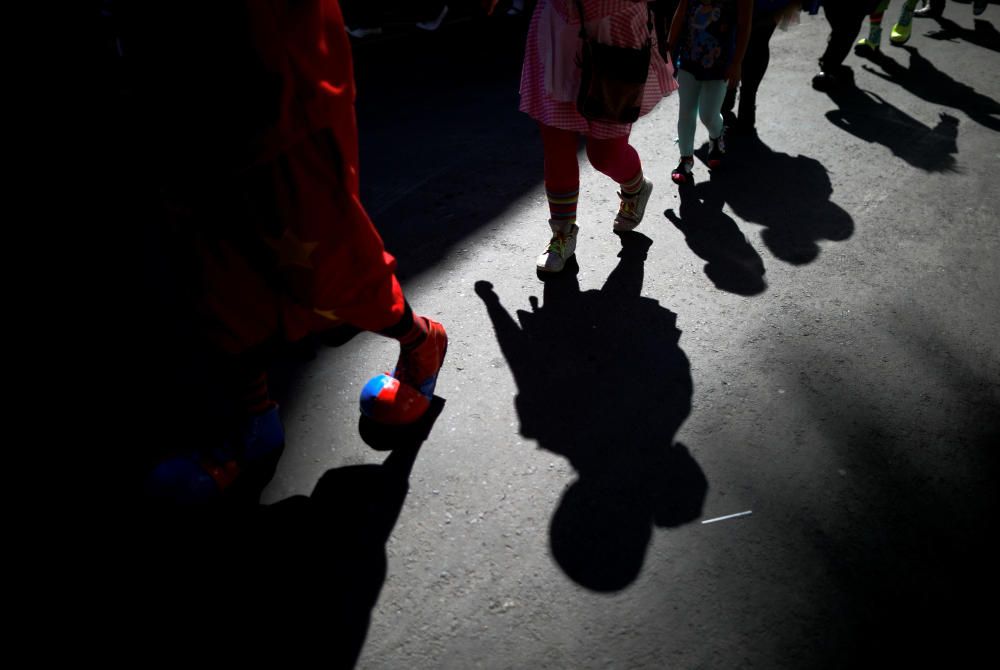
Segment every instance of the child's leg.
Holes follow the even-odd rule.
[[[620,208],[613,226],[614,231],[622,231],[634,229],[642,220],[645,208],[652,190],[652,183],[644,178],[639,153],[629,144],[627,136],[603,140],[588,138],[587,145],[587,154],[590,161],[596,169],[618,182],[621,188],[619,195],[621,199]]]
[[[709,149],[706,164],[711,168],[718,168],[722,163],[725,152],[723,137],[724,124],[720,109],[729,83],[725,80],[702,81],[699,103],[699,116],[709,132]]]
[[[882,31],[882,23],[884,14],[889,5],[890,0],[882,0],[876,8],[874,12],[869,16],[869,34],[868,38],[864,38],[858,42],[858,46],[865,47],[872,49],[879,49]]]
[[[769,47],[769,42],[776,28],[776,24],[769,16],[766,20],[757,22],[753,25],[749,43],[743,62],[741,83],[739,93],[740,97],[739,108],[739,126],[745,130],[751,130],[755,125],[755,116],[756,98],[759,87],[768,67],[770,54]],[[727,89],[726,99],[728,101],[730,93]],[[724,111],[726,103],[725,99],[723,105]]]
[[[615,180],[628,193],[637,193],[640,187],[643,177],[641,163],[638,153],[629,143],[629,135],[610,139],[600,139],[588,138],[586,148],[588,158],[595,169]]]
[[[722,103],[726,93],[727,85],[727,80],[702,81],[698,103],[698,111],[702,122],[708,130],[710,140],[718,139],[723,133],[723,120],[721,114]]]
[[[906,43],[909,39],[912,33],[912,24],[913,14],[918,0],[906,0],[904,4],[898,21],[893,27],[890,38],[891,43],[895,45],[901,45]]]
[[[682,69],[678,74],[679,89],[678,93],[679,99],[678,120],[677,124],[679,149],[682,159],[693,157],[694,140],[697,122],[701,84],[692,74]]]
[[[819,60],[820,69],[828,77],[836,77],[856,38],[866,15],[864,8],[859,3],[849,2],[833,2],[824,4],[824,14],[831,27],[831,31],[826,49]],[[814,78],[814,87],[824,82],[818,82]]]
[[[575,222],[579,188],[579,165],[577,157],[578,133],[539,124],[543,144],[544,160],[544,178],[550,213],[550,225],[552,236],[547,248],[537,259],[536,266],[540,272],[559,272],[565,267],[565,263],[575,252],[577,227]]]
[[[677,129],[678,133],[678,144],[680,152],[680,160],[677,167],[671,172],[671,180],[678,184],[687,184],[690,180],[693,167],[693,149],[698,113],[698,109],[701,84],[693,75],[682,69],[677,75],[679,86],[679,103]]]
[[[543,144],[544,164],[544,181],[550,212],[551,221],[562,226],[568,226],[576,221],[577,206],[579,190],[579,165],[577,156],[578,134],[574,132],[539,124]]]

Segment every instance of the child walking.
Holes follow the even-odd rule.
[[[653,185],[644,175],[638,153],[629,143],[631,124],[589,120],[577,111],[576,102],[582,72],[577,64],[582,42],[580,35],[581,21],[588,35],[596,36],[600,42],[618,47],[639,48],[652,40],[650,65],[640,106],[640,116],[648,114],[660,100],[677,88],[672,67],[659,54],[646,2],[633,0],[539,0],[532,16],[526,45],[520,89],[520,109],[538,122],[543,145],[545,186],[550,214],[551,240],[535,264],[540,273],[559,273],[575,252],[578,228],[579,166],[577,155],[579,136],[585,137],[587,156],[593,166],[619,184],[620,207],[613,223],[613,231],[628,231],[640,225]]]
[[[855,50],[858,54],[873,53],[880,50],[882,30],[882,22],[885,12],[890,4],[890,0],[882,0],[869,16],[869,36],[858,41]],[[893,26],[890,36],[890,42],[894,45],[901,46],[908,41],[912,33],[912,21],[918,0],[905,0],[898,22]]]
[[[720,111],[728,88],[737,86],[741,79],[742,63],[749,39],[754,0],[681,0],[674,15],[668,39],[668,46],[676,49],[679,71],[678,75],[680,103],[678,118],[678,133],[681,158],[671,177],[676,184],[690,183],[694,164],[693,153],[696,124],[699,116],[709,132],[709,151],[707,163],[711,169],[721,165],[725,152],[723,133],[724,122]]]

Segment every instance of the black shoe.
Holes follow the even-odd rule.
[[[725,129],[726,128],[735,128],[738,124],[738,120],[736,115],[733,111],[729,110],[725,110],[720,113],[722,114]]]
[[[853,74],[849,68],[842,67],[835,73],[832,71],[822,71],[815,76],[812,81],[812,85],[814,89],[825,92],[845,87],[850,86],[853,80]]]
[[[812,78],[812,84],[813,88],[819,91],[828,91],[835,88],[836,78],[832,75],[822,71]]]

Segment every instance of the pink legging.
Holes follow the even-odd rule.
[[[539,124],[543,143],[544,159],[544,178],[546,190],[552,193],[567,193],[579,189],[579,165],[577,157],[577,150],[579,133]],[[588,159],[595,169],[608,176],[620,184],[629,182],[636,178],[641,170],[641,163],[637,152],[628,142],[629,136],[625,135],[611,139],[586,138],[586,148]]]

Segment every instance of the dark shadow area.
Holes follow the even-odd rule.
[[[803,517],[799,531],[824,567],[815,570],[824,576],[810,596],[819,604],[813,640],[828,651],[829,667],[975,667],[993,652],[996,618],[991,612],[1000,594],[1000,576],[994,543],[1000,528],[1000,500],[998,496],[1000,421],[996,393],[996,379],[981,371],[945,367],[952,359],[938,348],[928,353],[941,363],[941,382],[927,389],[863,387],[846,379],[825,391],[810,408],[811,419],[824,425],[827,440],[851,483],[846,505],[823,524]],[[947,427],[927,418],[917,405],[910,414],[895,416],[885,410],[887,397],[941,397],[942,388],[959,397],[952,402],[959,416],[948,416]]]
[[[489,281],[476,282],[475,290],[484,302],[502,350],[519,387],[516,401],[521,435],[538,441],[539,447],[568,459],[579,476],[564,492],[550,526],[551,551],[555,560],[571,579],[590,590],[605,592],[621,590],[633,582],[641,571],[653,526],[674,527],[699,518],[708,485],[704,474],[685,446],[672,440],[691,409],[692,384],[689,362],[680,347],[675,315],[652,299],[641,297],[644,263],[651,240],[638,232],[621,233],[621,260],[601,289],[581,292],[575,273],[570,269],[544,283],[544,305],[531,296],[531,311],[517,310],[517,320],[502,306]]]
[[[731,148],[724,168],[713,171],[710,182],[696,196],[715,202],[720,196],[741,220],[764,226],[761,239],[776,258],[794,265],[801,265],[814,261],[820,253],[819,240],[844,241],[854,233],[854,222],[847,212],[831,200],[833,189],[829,174],[821,162],[807,156],[796,156],[774,151],[757,137],[736,137],[730,143]]]
[[[947,0],[944,6],[944,12],[953,16],[960,17],[974,17],[973,9],[974,9],[975,0]],[[1000,5],[1000,0],[984,0],[987,8],[992,5]]]
[[[134,580],[123,597],[129,607],[129,642],[145,650],[159,649],[165,659],[234,663],[316,664],[337,669],[354,667],[366,638],[372,613],[387,575],[386,545],[408,495],[410,473],[417,455],[444,403],[437,399],[419,429],[396,441],[395,448],[381,464],[347,466],[329,470],[320,478],[310,496],[294,496],[269,506],[158,511],[137,516],[121,572]]]
[[[887,102],[875,93],[851,86],[829,91],[828,94],[840,109],[829,111],[826,115],[831,123],[867,142],[882,144],[896,156],[917,168],[929,172],[941,172],[956,171],[957,138],[959,121],[956,117],[943,113],[937,125],[931,128]]]
[[[358,89],[357,110],[360,138],[362,200],[382,234],[388,249],[398,258],[400,279],[422,272],[445,258],[464,238],[500,215],[511,203],[530,191],[542,192],[542,149],[535,122],[518,110],[520,74],[526,36],[527,16],[480,18],[448,26],[433,34],[416,34],[390,42],[357,45],[355,52],[355,70]]]
[[[693,187],[683,186],[679,189],[681,203],[677,214],[670,208],[664,214],[685,236],[685,240],[693,252],[707,262],[704,269],[706,275],[718,289],[741,295],[750,296],[760,294],[767,288],[764,279],[765,268],[762,259],[746,238],[733,219],[723,212],[724,199],[717,183],[711,181],[700,183]]]
[[[978,18],[974,20],[974,29],[969,29],[959,25],[946,17],[941,16],[935,19],[940,27],[940,30],[927,33],[927,37],[935,40],[952,41],[959,39],[965,42],[994,51],[1000,51],[1000,34],[991,22]]]
[[[926,101],[960,110],[982,126],[996,131],[1000,130],[1000,103],[965,84],[957,81],[947,74],[938,69],[915,48],[909,45],[900,47],[910,55],[910,65],[906,69],[897,61],[884,53],[878,52],[869,56],[870,60],[881,68],[882,73],[866,65],[864,69],[885,80],[897,84],[914,95]]]
[[[384,47],[386,43],[410,37],[414,34],[428,36],[434,33],[442,33],[452,29],[460,29],[462,24],[483,18],[485,11],[481,0],[357,0],[342,0],[340,4],[347,28],[380,28],[378,32],[357,36],[352,35],[352,44],[355,49]],[[499,0],[494,12],[495,19],[504,19],[519,16],[530,17],[537,0],[527,0],[520,11],[509,11],[512,7],[510,0]],[[418,27],[418,22],[432,23],[445,4],[449,9],[435,32]]]

